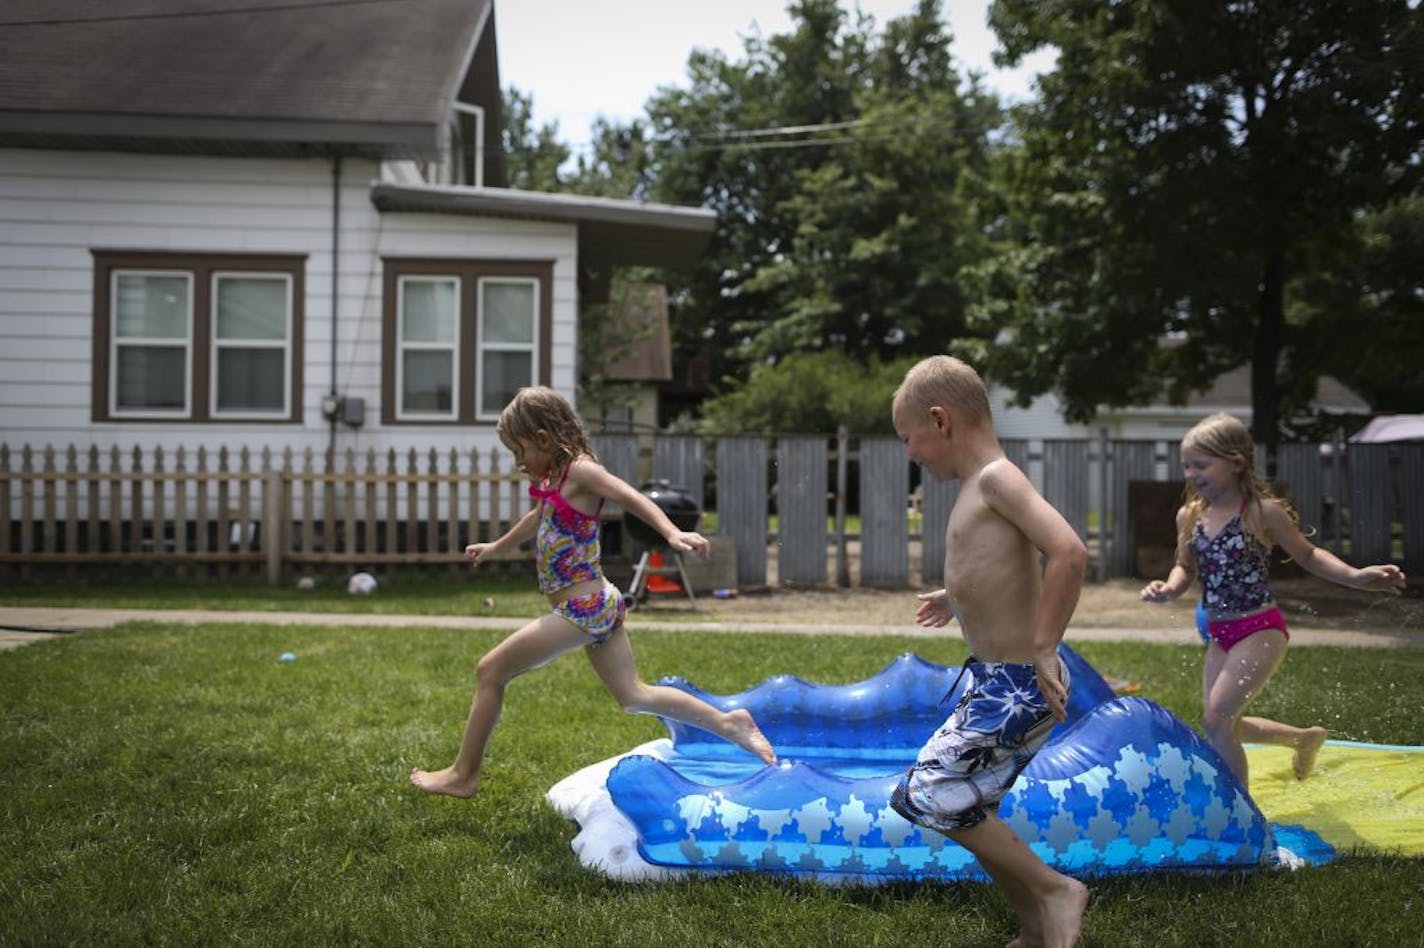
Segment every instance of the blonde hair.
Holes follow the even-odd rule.
[[[948,355],[938,355],[923,359],[909,369],[894,395],[893,405],[905,407],[915,412],[924,412],[935,406],[947,407],[957,410],[970,420],[987,422],[991,421],[991,410],[987,390],[980,376],[971,366],[959,359]]]
[[[1240,463],[1240,469],[1236,474],[1237,486],[1245,502],[1243,521],[1247,533],[1257,542],[1268,548],[1273,545],[1262,523],[1260,510],[1262,501],[1275,500],[1294,521],[1297,516],[1287,501],[1277,494],[1256,466],[1254,441],[1246,425],[1234,416],[1218,412],[1201,420],[1184,434],[1181,445],[1184,449],[1193,449],[1214,457]],[[1179,554],[1188,548],[1195,525],[1205,512],[1208,503],[1197,492],[1193,484],[1187,480],[1183,494],[1183,506],[1187,513],[1179,530],[1178,540]]]
[[[506,446],[516,442],[532,443],[537,441],[537,433],[543,429],[550,437],[555,458],[555,469],[581,456],[596,460],[596,455],[589,443],[581,418],[562,394],[545,386],[522,387],[503,410],[497,424],[496,431]]]

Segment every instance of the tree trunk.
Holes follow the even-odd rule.
[[[1266,475],[1271,478],[1275,474],[1276,452],[1279,441],[1279,409],[1280,387],[1277,377],[1284,315],[1285,253],[1278,244],[1267,249],[1263,265],[1258,317],[1253,348],[1251,372],[1252,426],[1253,439],[1266,451]]]

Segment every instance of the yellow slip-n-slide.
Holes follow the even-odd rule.
[[[1316,833],[1339,852],[1361,848],[1424,857],[1424,746],[1382,745],[1330,740],[1322,747],[1311,774],[1304,782],[1294,779],[1291,748],[1265,745],[1247,745],[1251,796],[1271,824],[1299,824]]]

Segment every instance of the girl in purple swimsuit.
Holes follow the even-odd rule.
[[[681,690],[642,682],[623,623],[625,612],[621,592],[604,578],[600,567],[599,512],[609,499],[653,526],[673,549],[708,556],[709,541],[698,533],[680,531],[654,502],[597,463],[578,415],[565,398],[554,390],[540,386],[521,389],[502,414],[496,431],[534,483],[528,490],[536,505],[496,541],[467,545],[465,555],[475,566],[534,538],[540,590],[549,599],[551,612],[521,627],[484,655],[477,665],[477,688],[458,755],[449,767],[437,771],[411,770],[411,783],[427,792],[468,798],[475,792],[486,747],[501,710],[506,687],[516,677],[541,666],[571,650],[582,647],[599,677],[626,712],[659,714],[713,732],[771,764],[777,758],[748,710],[722,711]]]
[[[1178,558],[1167,579],[1151,581],[1140,593],[1144,601],[1163,603],[1182,595],[1199,574],[1203,590],[1199,611],[1204,617],[1208,641],[1203,674],[1204,728],[1210,742],[1245,785],[1248,771],[1242,740],[1294,747],[1293,770],[1298,780],[1307,777],[1328,731],[1321,727],[1299,728],[1264,718],[1243,716],[1245,706],[1262,690],[1285,656],[1289,635],[1283,616],[1273,601],[1267,581],[1268,553],[1276,545],[1310,574],[1345,586],[1398,593],[1406,587],[1404,572],[1391,563],[1356,569],[1305,539],[1288,504],[1274,495],[1255,467],[1255,446],[1246,425],[1230,415],[1216,413],[1189,429],[1180,446],[1185,481],[1184,502],[1177,514]]]

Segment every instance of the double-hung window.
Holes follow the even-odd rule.
[[[389,258],[385,260],[385,307],[383,359],[383,421],[389,424],[412,423],[471,424],[493,422],[520,386],[548,383],[549,371],[552,263],[545,262],[466,260],[414,260]]]
[[[303,260],[299,257],[259,255],[200,255],[96,251],[92,413],[95,421],[300,421]]]

